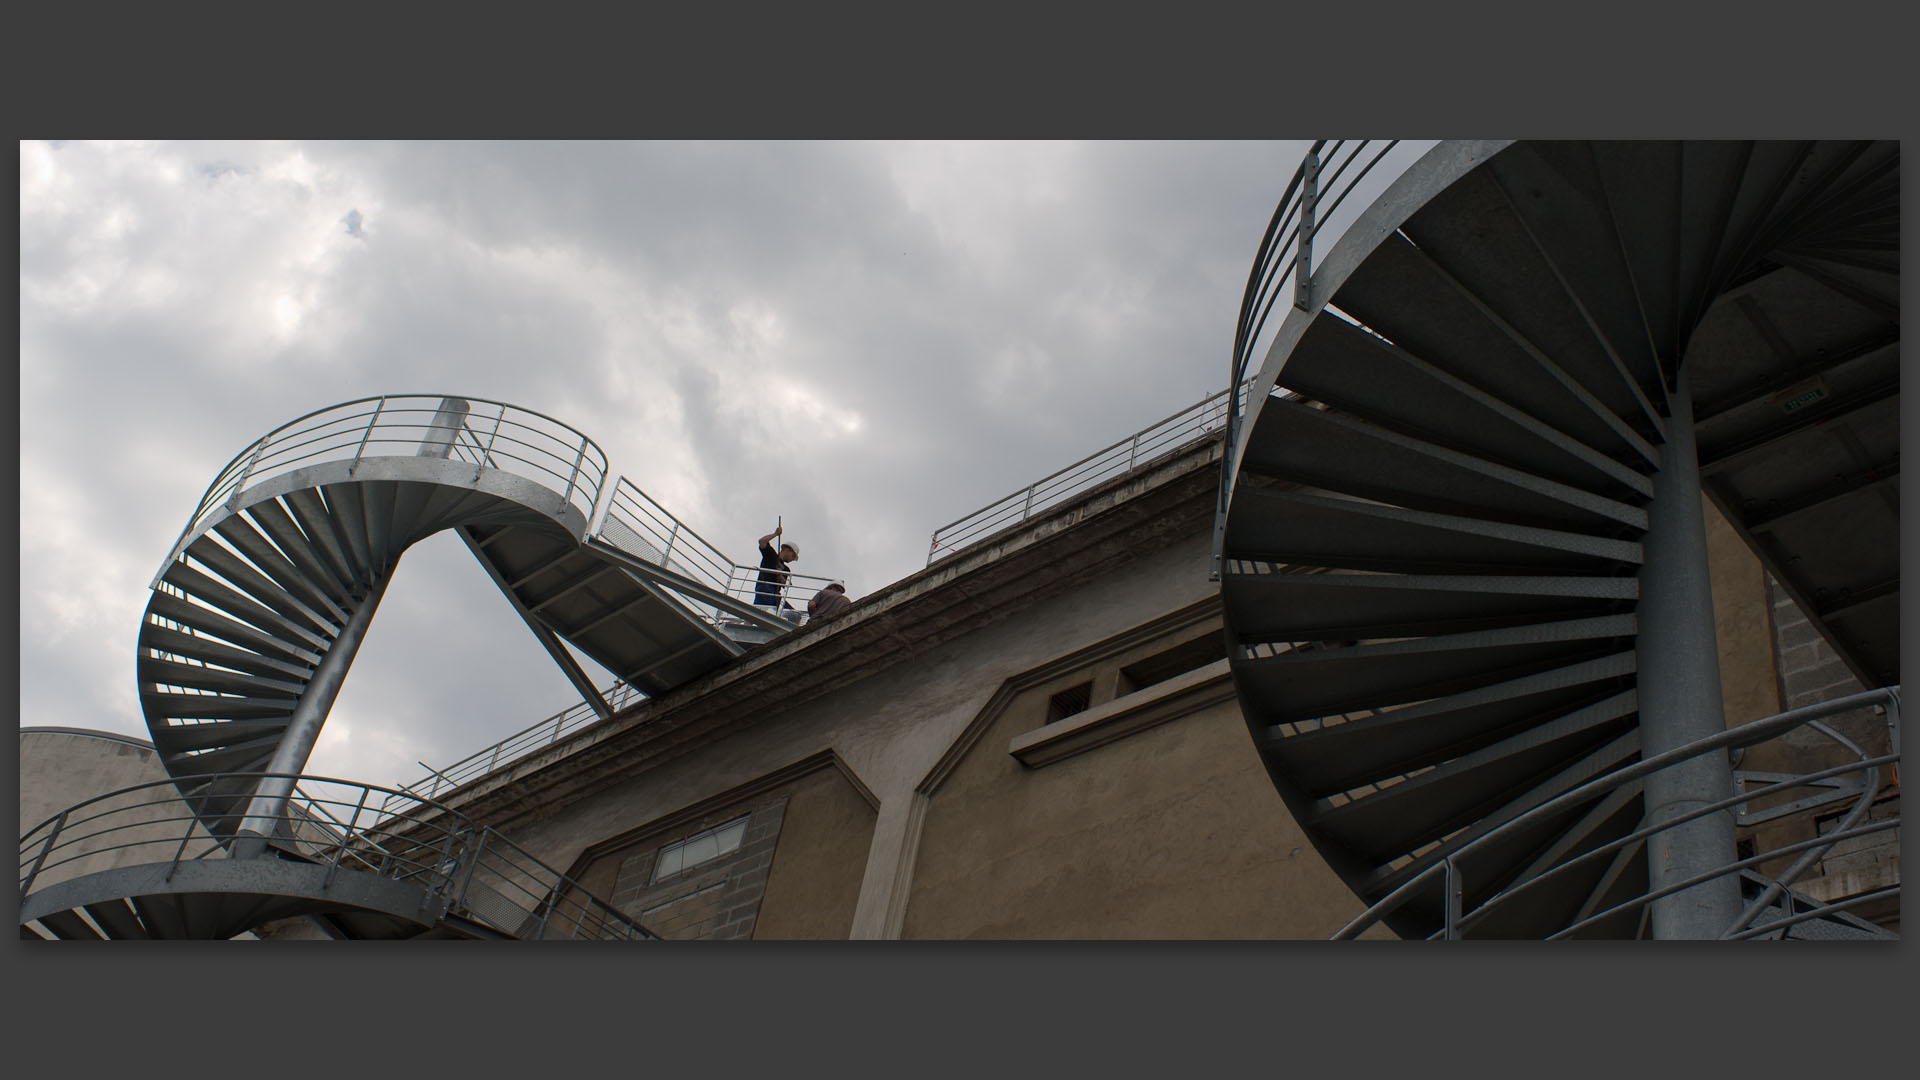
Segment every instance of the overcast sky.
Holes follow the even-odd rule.
[[[324,405],[381,393],[448,393],[508,402],[553,416],[590,436],[623,474],[737,562],[753,562],[755,540],[781,518],[805,555],[795,570],[840,577],[859,598],[922,567],[932,530],[1224,387],[1239,300],[1256,245],[1306,143],[459,143],[27,143],[21,145],[21,722],[147,735],[138,705],[133,649],[151,578],[215,473],[261,433]],[[579,697],[456,537],[444,532],[407,552],[307,770],[379,784],[404,784],[573,704]]]

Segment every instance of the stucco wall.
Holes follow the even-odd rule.
[[[1223,703],[1036,769],[1024,766],[1007,752],[1012,737],[1042,725],[1051,685],[1017,696],[929,800],[903,931],[907,938],[1168,939],[1327,938],[1362,907],[1314,851],[1264,773],[1235,703]]]
[[[846,939],[850,933],[876,815],[874,810],[838,770],[823,769],[789,787],[786,817],[753,934],[754,939]]]
[[[34,889],[87,874],[125,866],[167,861],[178,852],[184,859],[198,856],[214,845],[211,837],[198,824],[178,822],[185,809],[173,785],[163,784],[93,802],[76,810],[32,885]],[[168,778],[151,745],[108,733],[41,728],[20,731],[20,830],[24,837],[52,816],[100,796]],[[24,872],[39,855],[40,847],[23,852]],[[188,842],[183,850],[179,845],[184,834]]]

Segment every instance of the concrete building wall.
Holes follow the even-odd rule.
[[[20,731],[20,826],[23,839],[23,874],[46,852],[46,857],[34,879],[35,888],[118,867],[168,861],[176,855],[191,859],[214,847],[214,839],[195,823],[181,820],[185,810],[172,784],[158,784],[125,794],[113,794],[168,778],[150,743],[110,733],[54,728],[25,728]],[[56,814],[73,810],[50,847],[43,842],[48,832],[38,828]]]
[[[1264,772],[1239,712],[1223,658],[1140,687],[1129,673],[1168,653],[1199,660],[1219,631],[1218,604],[1208,603],[1203,621],[1171,619],[1160,633],[1084,650],[1053,661],[984,711],[956,763],[928,783],[901,937],[909,938],[1074,939],[1112,938],[1197,939],[1327,938],[1363,907],[1313,850]],[[1093,690],[1086,711],[1053,719],[1062,695],[1078,705],[1081,689]]]
[[[864,857],[853,936],[891,936],[888,914],[904,906],[904,889],[910,876],[902,864],[915,790],[1005,681],[1071,647],[1088,645],[1208,596],[1213,590],[1204,573],[1208,536],[1196,533],[1173,546],[1152,552],[1082,588],[1045,600],[1019,618],[998,620],[823,697],[761,717],[752,728],[582,798],[557,814],[515,829],[514,840],[553,866],[573,865],[585,848],[829,750],[876,805],[872,842]]]

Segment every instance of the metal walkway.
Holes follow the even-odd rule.
[[[1255,339],[1273,329],[1225,467],[1216,548],[1235,679],[1252,736],[1280,793],[1334,869],[1370,904],[1458,857],[1469,909],[1525,876],[1733,792],[1726,767],[1701,758],[1551,815],[1527,815],[1587,781],[1717,733],[1721,714],[1700,497],[1711,498],[1869,688],[1897,683],[1898,145],[1893,143],[1442,143],[1390,186],[1326,253],[1312,249],[1316,210],[1344,195],[1364,166],[1367,144],[1317,144],[1281,202],[1249,281],[1230,386],[1248,377]],[[1479,937],[1541,937],[1674,881],[1672,866],[1732,863],[1732,830],[1720,816],[1678,826],[1608,862],[1594,859],[1477,923]],[[1652,905],[1653,937],[1716,936],[1740,904],[1730,875]],[[1435,934],[1447,913],[1437,887],[1386,918],[1403,937]],[[1646,934],[1642,909],[1626,909],[1585,936]],[[1711,906],[1716,929],[1686,923],[1681,907]]]

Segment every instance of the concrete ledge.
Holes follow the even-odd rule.
[[[1015,737],[1009,744],[1008,753],[1032,769],[1066,759],[1157,725],[1233,699],[1235,694],[1227,659],[1223,659],[1141,690],[1115,699],[1065,719]]]

